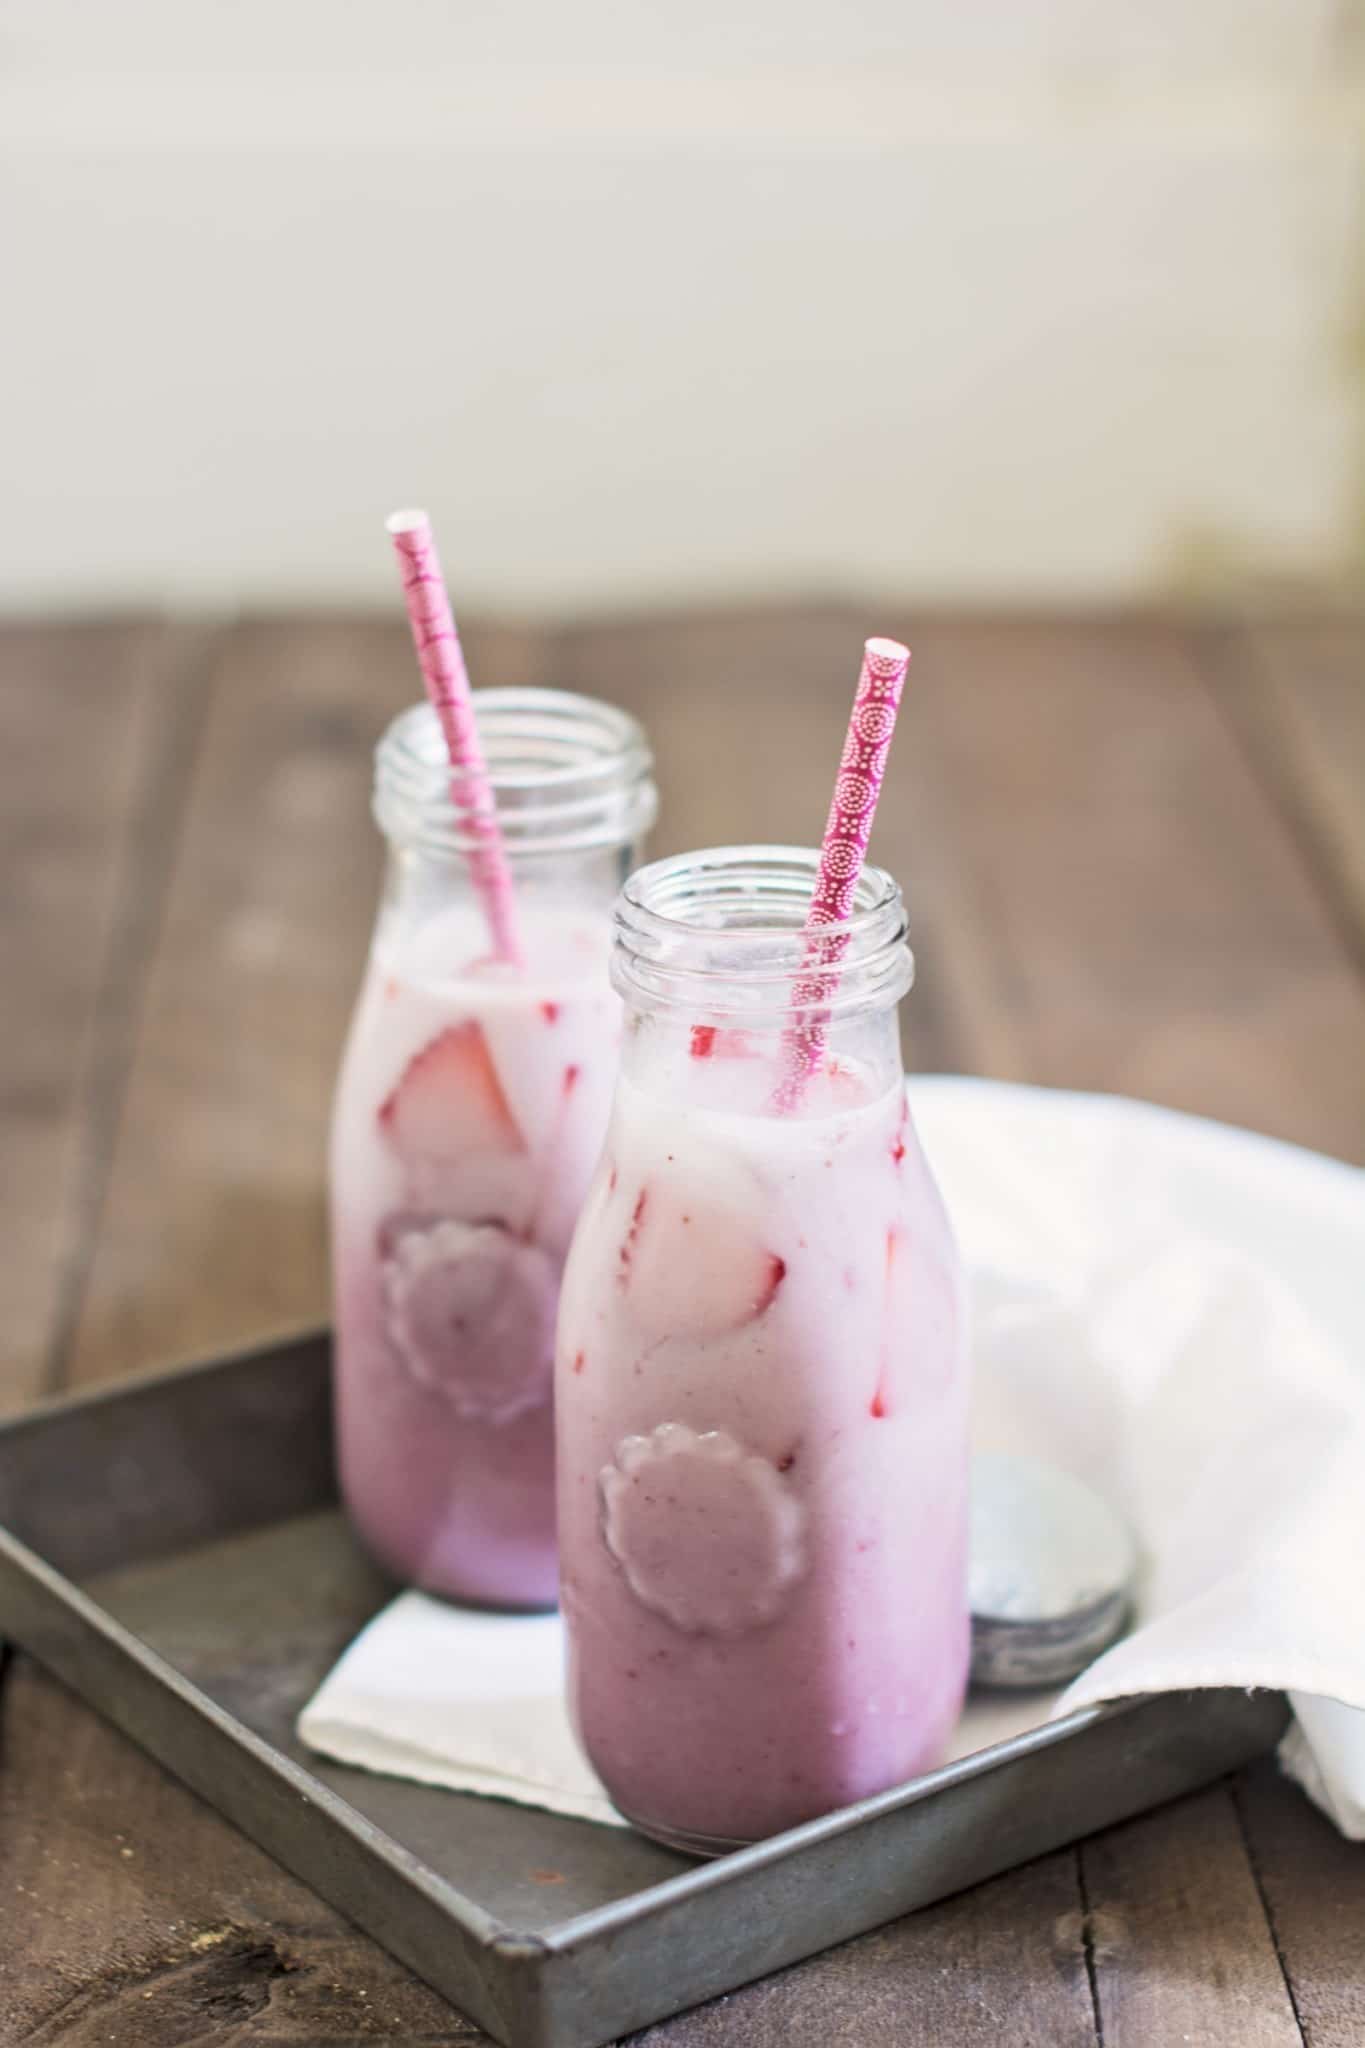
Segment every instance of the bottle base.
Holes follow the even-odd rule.
[[[408,1582],[412,1590],[420,1592],[442,1605],[481,1613],[515,1615],[531,1617],[554,1614],[558,1611],[559,1601],[553,1597],[512,1597],[459,1590],[445,1583],[429,1581],[419,1577]]]
[[[673,1829],[641,1819],[618,1807],[618,1811],[634,1830],[668,1848],[699,1858],[716,1858],[753,1845],[757,1837],[733,1838]]]
[[[342,1502],[350,1530],[366,1553],[398,1590],[412,1589],[451,1606],[492,1612],[535,1615],[553,1613],[559,1608],[557,1567],[535,1573],[528,1585],[523,1574],[515,1584],[504,1578],[496,1582],[490,1575],[432,1569],[426,1550],[416,1554],[409,1545],[388,1542],[351,1502]]]

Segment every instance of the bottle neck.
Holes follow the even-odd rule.
[[[555,917],[565,906],[607,908],[639,858],[641,842],[658,810],[651,752],[639,723],[618,708],[575,693],[526,689],[475,691],[475,714],[518,908],[530,917]],[[452,776],[439,723],[430,705],[421,702],[397,716],[376,749],[373,812],[390,845],[383,915],[391,935],[402,936],[438,913],[466,905],[473,921],[481,914],[471,858],[479,842],[452,795]]]
[[[535,689],[489,689],[474,693],[475,715],[507,859],[515,875],[532,878],[539,867],[591,866],[600,855],[608,860],[637,845],[652,825],[658,807],[651,752],[639,722],[614,706],[574,693]],[[438,720],[430,705],[422,702],[397,716],[376,749],[373,807],[376,820],[397,854],[435,864],[464,864],[480,842],[452,794],[453,778]]]
[[[881,869],[864,868],[847,922],[805,929],[820,856],[807,849],[762,846],[712,849],[653,864],[632,875],[616,904],[612,978],[629,1011],[623,1064],[628,1077],[657,1094],[682,1092],[693,1099],[715,1098],[745,1112],[771,1109],[793,1033],[816,1025],[823,1054],[808,1106],[823,1113],[838,1096],[863,1099],[892,1087],[901,1076],[897,1004],[914,980],[904,903],[895,881]]]

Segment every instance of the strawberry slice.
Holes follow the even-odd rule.
[[[771,1305],[786,1274],[786,1261],[753,1237],[749,1210],[718,1195],[708,1176],[681,1169],[638,1191],[629,1211],[630,1221],[619,1253],[617,1285],[628,1298],[639,1324],[654,1339],[677,1337],[706,1340],[732,1332],[763,1315]]]
[[[377,1114],[382,1131],[404,1159],[455,1164],[475,1152],[525,1152],[525,1141],[509,1106],[483,1032],[477,1022],[470,1019],[444,1030],[413,1057]]]
[[[903,1096],[900,1116],[890,1150],[893,1163],[898,1169],[905,1159],[907,1150],[906,1133],[909,1121],[909,1105],[908,1096]]]
[[[694,1024],[690,1029],[689,1050],[694,1059],[707,1059],[713,1057],[753,1060],[762,1057],[748,1031],[741,1028],[720,1027],[708,1024]]]

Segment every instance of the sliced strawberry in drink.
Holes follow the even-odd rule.
[[[410,1060],[398,1083],[378,1110],[379,1126],[404,1159],[455,1164],[475,1152],[525,1152],[525,1142],[508,1102],[480,1025],[470,1018],[441,1032]]]
[[[753,1059],[761,1057],[748,1030],[735,1027],[723,1027],[707,1024],[695,1024],[690,1029],[689,1050],[692,1057],[698,1059],[715,1057],[731,1059]]]
[[[649,1192],[647,1188],[641,1188],[632,1207],[630,1219],[620,1246],[617,1265],[617,1283],[623,1292],[630,1284],[635,1254],[641,1228],[648,1208]]]
[[[654,1339],[683,1336],[696,1340],[718,1337],[757,1319],[771,1306],[786,1274],[786,1261],[753,1236],[749,1210],[739,1201],[721,1195],[705,1173],[676,1168],[638,1191],[631,1204],[616,1277],[640,1326]]]

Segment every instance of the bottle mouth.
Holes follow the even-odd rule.
[[[859,876],[851,917],[807,931],[806,921],[819,869],[819,850],[784,846],[739,846],[708,849],[650,863],[631,876],[615,903],[612,981],[626,1000],[745,1016],[755,1022],[786,1017],[812,1007],[829,1016],[899,999],[913,984],[914,970],[904,898],[891,874],[866,865]]]
[[[649,831],[658,809],[652,754],[640,723],[623,710],[591,697],[548,689],[478,689],[473,696],[476,722],[506,850],[511,859],[584,852],[629,844]],[[396,716],[376,747],[373,814],[390,840],[440,853],[466,855],[480,842],[451,797],[452,774],[441,729],[433,707],[422,701]]]

